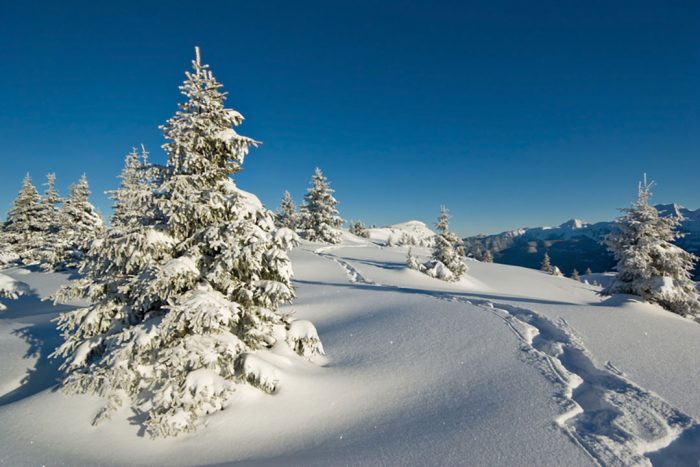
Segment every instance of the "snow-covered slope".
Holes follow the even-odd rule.
[[[428,246],[432,245],[433,239],[435,233],[423,222],[414,220],[401,223],[379,228],[367,228],[370,240],[383,245],[405,245]]]
[[[50,319],[73,304],[55,305],[40,300],[69,278],[64,275],[10,270],[3,273],[27,285],[30,293],[9,304],[0,321],[0,465],[68,464],[73,465],[189,465],[458,465],[644,465],[652,458],[657,465],[695,465],[700,455],[700,373],[696,370],[700,351],[700,325],[628,297],[601,300],[595,287],[519,267],[472,262],[467,276],[458,283],[445,283],[404,267],[407,247],[386,249],[347,235],[343,244],[335,246],[306,244],[292,252],[298,299],[288,309],[316,324],[328,356],[322,367],[290,361],[280,372],[280,391],[271,396],[254,389],[242,389],[227,409],[208,418],[208,425],[196,433],[173,439],[152,440],[143,436],[142,417],[124,410],[97,428],[89,424],[101,404],[95,397],[65,395],[53,389],[57,365],[47,357],[59,340]],[[415,255],[428,256],[428,248],[414,248]]]

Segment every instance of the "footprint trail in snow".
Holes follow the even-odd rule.
[[[571,329],[566,321],[562,319],[555,323],[531,310],[507,305],[470,301],[502,318],[520,340],[524,360],[536,367],[557,389],[556,400],[562,408],[562,414],[554,421],[599,464],[613,466],[652,465],[645,454],[665,448],[686,430],[697,424],[693,419],[667,403],[658,396],[636,385],[609,362],[603,369],[596,366],[591,355]]]
[[[324,247],[314,250],[314,253],[320,256],[335,262],[337,264],[343,269],[348,278],[351,283],[357,283],[367,285],[381,286],[381,285],[367,278],[356,268],[348,262],[326,252],[339,248],[338,246],[331,246],[329,247]]]

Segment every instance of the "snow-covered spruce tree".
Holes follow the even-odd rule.
[[[494,259],[492,254],[490,250],[487,249],[484,254],[482,258],[482,262],[491,263],[493,263]]]
[[[40,253],[44,243],[45,225],[41,215],[42,208],[41,203],[41,198],[28,173],[23,180],[22,187],[15,200],[4,225],[2,239],[5,246],[3,253],[6,262],[15,259],[24,264],[34,263],[40,259]]]
[[[593,274],[593,273],[590,267],[588,267],[585,272],[586,275],[590,275]]]
[[[285,191],[278,211],[276,217],[277,226],[287,228],[292,230],[296,230],[299,222],[297,210],[291,195],[288,191]]]
[[[74,268],[79,266],[85,254],[93,241],[104,233],[104,223],[100,215],[96,212],[94,207],[89,201],[90,192],[87,178],[84,173],[76,184],[71,185],[69,197],[64,201],[59,213],[59,232],[50,254],[47,258],[47,262],[55,269]]]
[[[135,268],[127,285],[102,296],[115,298],[112,311],[106,298],[99,316],[66,314],[61,323],[65,336],[83,335],[60,348],[57,353],[65,357],[66,382],[79,392],[95,392],[108,398],[106,417],[127,398],[135,409],[146,413],[146,428],[152,436],[169,436],[196,429],[204,415],[224,408],[237,385],[247,383],[273,393],[278,383],[275,369],[257,355],[273,346],[287,346],[305,358],[324,353],[313,324],[281,314],[277,306],[292,299],[291,266],[287,253],[298,237],[289,228],[275,229],[275,216],[252,195],[238,189],[229,176],[239,171],[250,146],[258,143],[237,133],[232,129],[244,120],[240,113],[224,107],[225,94],[207,66],[199,64],[199,53],[181,89],[187,100],[163,128],[167,140],[168,161],[156,190],[154,203],[163,221],[159,253]]]
[[[432,253],[433,265],[426,269],[426,274],[448,281],[458,281],[467,270],[467,266],[463,261],[464,252],[461,239],[454,233],[449,230],[449,213],[446,207],[442,207],[436,225],[438,232],[435,236],[435,242]]]
[[[341,234],[340,228],[344,221],[340,216],[336,208],[338,203],[333,194],[334,190],[330,188],[327,180],[320,168],[316,168],[311,180],[311,185],[304,198],[304,202],[301,208],[301,226],[304,236],[308,240],[334,244],[340,242]]]
[[[152,196],[154,173],[155,168],[148,163],[148,153],[142,145],[140,155],[136,148],[132,148],[131,152],[125,156],[124,165],[120,175],[121,183],[118,189],[107,192],[113,200],[113,210],[110,222],[112,228],[118,228],[129,225],[135,222],[139,223],[144,216],[143,208],[152,206],[142,204],[145,200],[146,204],[152,201]]]
[[[60,242],[61,234],[61,225],[60,206],[63,200],[58,193],[55,187],[55,174],[50,172],[47,176],[46,188],[41,200],[38,218],[42,225],[44,231],[43,244],[40,249],[39,256],[43,269],[53,269],[52,262],[56,246]]]
[[[545,252],[543,259],[540,266],[540,270],[547,273],[551,274],[553,271],[553,266],[552,266],[550,258],[547,252]]]
[[[606,237],[606,244],[617,260],[617,274],[611,284],[601,292],[606,295],[625,293],[637,295],[649,302],[656,303],[668,310],[683,316],[700,317],[700,301],[695,284],[690,277],[697,257],[671,243],[681,236],[676,229],[682,219],[676,216],[661,217],[655,207],[649,204],[653,183],[647,183],[645,175],[643,182],[639,184],[637,201],[629,208],[621,210],[626,214],[616,220],[619,229]]]
[[[577,269],[573,269],[571,276],[571,279],[580,282],[580,277],[579,273]]]

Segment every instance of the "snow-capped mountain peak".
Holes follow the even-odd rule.
[[[568,229],[575,230],[584,228],[588,226],[589,226],[589,224],[583,220],[574,218],[571,219],[563,223],[559,226],[559,228],[564,229]]]

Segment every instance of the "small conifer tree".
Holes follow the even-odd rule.
[[[48,270],[53,269],[53,264],[52,260],[56,246],[60,241],[62,232],[62,228],[60,212],[60,206],[63,200],[58,193],[55,187],[55,174],[50,172],[47,176],[46,188],[40,204],[41,209],[39,214],[43,227],[44,232],[43,241],[39,254],[43,269]]]
[[[144,209],[149,209],[152,199],[153,181],[156,176],[157,168],[148,163],[148,153],[142,145],[140,154],[135,147],[125,158],[123,168],[119,177],[121,181],[119,189],[107,192],[113,200],[113,210],[110,222],[112,228],[118,228],[140,221],[144,216]]]
[[[2,239],[5,246],[5,256],[15,258],[25,265],[41,260],[41,251],[44,245],[46,224],[42,211],[41,198],[28,173],[23,180],[22,187],[16,198],[4,224]]]
[[[602,293],[607,295],[621,293],[638,295],[648,302],[657,303],[668,310],[684,316],[700,316],[700,299],[695,284],[691,278],[691,272],[697,259],[694,255],[673,244],[680,235],[676,230],[682,219],[676,216],[661,217],[655,207],[649,204],[653,183],[647,183],[646,176],[639,185],[637,199],[631,208],[623,209],[624,215],[617,219],[618,230],[610,234],[606,240],[606,244],[617,260],[617,274],[609,286],[604,289]]]
[[[449,212],[446,207],[442,207],[436,225],[438,232],[435,237],[435,242],[432,253],[432,258],[435,263],[433,267],[427,271],[435,270],[434,277],[440,277],[449,281],[457,281],[467,271],[467,267],[462,258],[464,253],[462,240],[454,233],[449,230]],[[450,274],[443,274],[439,272],[444,266]]]
[[[540,270],[547,273],[551,274],[553,270],[553,266],[552,266],[550,258],[547,252],[545,252],[541,265]]]
[[[278,227],[284,227],[292,230],[296,230],[299,222],[298,215],[292,196],[288,191],[285,191],[278,211],[276,215],[276,220]]]
[[[415,270],[421,270],[421,266],[417,258],[413,255],[412,248],[409,248],[407,254],[406,265],[407,263],[408,268]]]
[[[311,185],[307,193],[304,198],[304,203],[301,208],[301,223],[305,238],[311,241],[315,241],[334,244],[340,242],[341,234],[340,228],[344,221],[339,215],[336,207],[338,203],[333,194],[334,190],[330,188],[327,178],[323,174],[320,168],[316,168],[311,180]]]
[[[71,185],[69,197],[64,201],[59,213],[59,234],[47,260],[52,267],[58,269],[79,267],[80,263],[91,246],[91,243],[103,234],[105,230],[103,220],[89,201],[90,192],[87,178],[84,173],[76,184]]]

